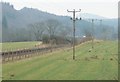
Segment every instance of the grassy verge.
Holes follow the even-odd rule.
[[[0,46],[2,46],[2,51],[8,51],[22,49],[27,48],[31,48],[35,47],[35,45],[40,43],[42,43],[37,41],[35,42],[13,42],[1,43]]]

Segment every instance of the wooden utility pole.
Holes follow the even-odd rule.
[[[80,8],[79,11],[75,11],[75,9],[73,9],[73,11],[66,10],[69,12],[72,12],[73,14],[73,19],[72,17],[73,23],[73,60],[75,60],[75,22],[77,19],[76,17],[75,19],[75,14],[76,12],[80,12],[81,10]]]
[[[94,21],[98,21],[96,20],[100,21],[100,27],[102,24],[102,18],[101,20],[99,19],[91,19],[92,23],[92,49],[94,49]]]
[[[94,19],[92,19],[92,50],[94,47]]]

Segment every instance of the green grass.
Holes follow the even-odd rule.
[[[107,41],[105,42],[95,43],[95,47],[90,53],[89,50],[91,48],[91,44],[89,42],[77,46],[76,49],[76,60],[72,60],[72,49],[67,49],[63,50],[63,49],[58,50],[51,53],[48,53],[40,56],[34,57],[27,59],[22,60],[3,64],[3,79],[10,80],[10,79],[19,80],[58,80],[113,80],[115,76],[116,77],[117,77],[118,69],[118,65],[116,59],[115,61],[115,57],[117,58],[118,48],[117,47],[117,41]],[[98,56],[98,58],[91,58],[95,56]],[[11,78],[11,74],[15,75]],[[112,58],[114,60],[109,60]],[[104,61],[103,59],[104,57]]]
[[[2,51],[8,51],[22,49],[27,48],[31,48],[36,47],[34,46],[40,42],[35,41],[37,42],[13,42],[1,43],[0,46],[2,45]]]

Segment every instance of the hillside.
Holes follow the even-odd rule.
[[[24,28],[24,31],[30,29],[29,24],[33,24],[36,23],[41,22],[52,19],[59,21],[61,24],[62,25],[66,27],[66,29],[70,27],[72,28],[72,21],[69,19],[72,17],[66,16],[60,16],[53,14],[49,14],[51,13],[41,11],[37,9],[30,8],[24,7],[24,8],[20,10],[16,10],[13,5],[8,4],[10,3],[0,3],[1,4],[2,4],[2,13],[0,12],[2,15],[2,20],[3,36],[3,41],[17,41],[17,40],[10,39],[12,40],[9,39],[10,36],[12,39],[12,36],[13,36],[17,37],[19,35],[21,37],[24,35],[20,35],[21,32]],[[92,28],[91,23],[91,22],[84,20],[85,16],[87,18],[96,18],[103,19],[102,26],[101,28],[99,21],[96,21],[95,24],[94,29],[95,27],[95,32],[97,32],[94,34],[98,36],[95,37],[101,37],[101,35],[97,34],[96,33],[99,33],[102,28],[109,29],[112,31],[109,32],[114,33],[110,35],[117,35],[117,19],[107,19],[104,17],[102,17],[97,15],[89,14],[84,14],[86,13],[80,15],[81,18],[82,16],[82,20],[77,21],[76,24],[76,36],[80,36],[81,37],[86,34],[84,33],[85,29],[90,30]],[[24,38],[29,35],[30,34],[25,34],[26,36],[24,37],[22,38]],[[28,32],[23,32],[23,33],[27,33]],[[16,31],[17,33],[17,34],[15,33]],[[12,30],[10,31],[7,30]],[[110,32],[113,31],[115,32]],[[36,39],[31,39],[34,40]],[[7,36],[9,35],[9,37]]]
[[[2,3],[2,9],[3,17],[5,16],[8,22],[8,24],[10,28],[12,27],[19,28],[26,27],[26,25],[27,25],[31,23],[38,22],[50,19],[56,19],[62,21],[67,21],[65,22],[69,21],[69,18],[71,17],[64,16],[60,16],[53,14],[52,14],[38,10],[38,9],[29,8],[25,7],[23,9],[19,10],[14,9],[14,6],[9,4],[10,3]],[[105,23],[103,24],[109,25],[108,22],[111,24],[112,21],[112,25],[110,26],[116,26],[117,19],[110,19],[96,15],[87,13],[83,13],[78,17],[87,18],[102,19],[106,21],[104,21]],[[23,25],[20,27],[19,26],[19,25]]]

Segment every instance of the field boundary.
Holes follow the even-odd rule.
[[[49,52],[53,52],[53,50],[56,50],[60,48],[67,47],[71,47],[68,45],[58,45],[60,46],[55,46],[49,47],[51,46],[42,48],[36,48],[26,49],[13,51],[3,52],[1,52],[2,58],[2,63],[5,63],[10,61],[19,60],[32,57],[32,56],[41,55]]]

